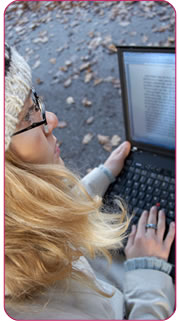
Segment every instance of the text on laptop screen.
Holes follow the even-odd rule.
[[[128,105],[129,119],[131,135],[132,139],[137,142],[150,144],[171,150],[174,150],[175,146],[175,53],[164,53],[156,52],[158,53],[132,52],[124,52],[123,56],[127,87]]]

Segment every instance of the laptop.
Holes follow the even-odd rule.
[[[123,170],[114,183],[111,184],[104,197],[104,202],[111,206],[115,195],[122,197],[128,206],[129,213],[135,213],[130,226],[137,223],[141,214],[145,208],[148,210],[155,204],[159,209],[164,208],[166,215],[167,232],[170,222],[175,220],[175,48],[145,47],[136,47],[121,46],[117,47],[122,96],[124,119],[126,138],[132,144],[131,152],[125,163]],[[175,264],[175,242],[173,242],[169,258],[169,262],[173,264],[171,275],[174,276]]]

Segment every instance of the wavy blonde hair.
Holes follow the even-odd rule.
[[[110,296],[97,288],[93,280],[73,266],[73,262],[77,261],[83,255],[94,258],[96,254],[103,255],[110,261],[111,259],[110,249],[116,249],[122,246],[122,241],[125,235],[129,222],[126,212],[123,206],[119,214],[108,214],[102,211],[102,199],[97,196],[93,198],[88,194],[80,181],[79,177],[63,166],[50,164],[41,165],[24,163],[9,150],[5,154],[5,282],[11,302],[15,302],[28,298],[32,298],[38,293],[47,288],[58,280],[66,280],[70,278],[86,283],[87,285],[106,296]]]

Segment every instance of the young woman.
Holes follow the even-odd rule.
[[[24,59],[14,49],[6,44],[5,49],[5,291],[6,311],[13,318],[17,320],[28,320],[113,319],[166,319],[174,312],[174,287],[170,274],[171,266],[167,261],[174,237],[175,227],[171,224],[165,239],[165,214],[154,207],[148,212],[144,210],[137,227],[133,226],[125,249],[126,259],[122,273],[119,261],[115,262],[115,274],[113,262],[107,273],[112,276],[114,281],[105,282],[103,276],[98,279],[87,259],[95,263],[95,257],[100,257],[98,263],[104,262],[102,257],[112,260],[109,250],[121,248],[129,222],[125,208],[120,202],[119,207],[119,214],[107,214],[102,211],[102,197],[109,185],[120,172],[123,166],[124,161],[130,150],[130,143],[126,141],[111,154],[104,164],[95,169],[81,180],[64,166],[53,130],[58,124],[57,118],[53,113],[45,111],[45,106],[32,87],[31,80],[31,71]],[[114,286],[115,280],[121,272],[124,276],[120,289]],[[153,228],[146,228],[147,223],[152,224]]]

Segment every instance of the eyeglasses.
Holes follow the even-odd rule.
[[[11,136],[14,136],[20,134],[24,132],[32,129],[39,126],[44,125],[44,129],[45,133],[48,133],[48,126],[46,116],[46,112],[44,103],[41,101],[34,88],[32,88],[32,99],[35,105],[36,109],[36,111],[40,110],[42,120],[38,122],[34,122],[29,126],[16,132]]]

